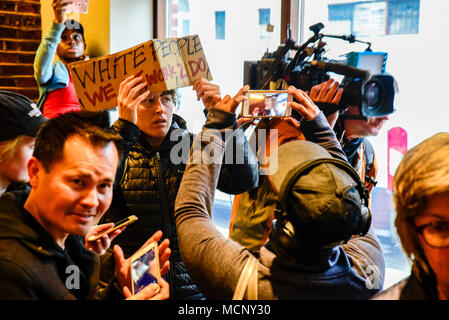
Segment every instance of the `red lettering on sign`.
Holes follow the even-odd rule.
[[[177,63],[177,66],[180,73],[180,77],[181,79],[185,79],[187,76],[187,74],[185,72],[184,65],[180,63]]]
[[[206,67],[206,63],[203,58],[199,58],[199,60],[197,61],[189,61],[188,63],[190,68],[191,74],[192,72],[192,77],[195,77],[198,73],[198,72],[202,71],[202,72],[206,71],[207,65]]]
[[[96,106],[97,102],[97,99],[101,104],[105,98],[106,102],[116,98],[116,95],[113,88],[111,83],[110,83],[104,87],[100,85],[99,92],[93,92],[93,96],[91,98],[87,92],[84,93],[86,97],[93,106]]]

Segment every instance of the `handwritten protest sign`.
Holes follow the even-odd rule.
[[[123,51],[110,55],[69,64],[69,67],[81,108],[86,110],[97,111],[112,108],[117,105],[117,96],[120,83],[127,77],[131,75],[141,75],[146,81],[151,92],[158,93],[168,90],[189,86],[201,77],[213,80],[198,35],[194,35],[181,38],[161,39],[155,39]]]

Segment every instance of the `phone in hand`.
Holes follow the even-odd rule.
[[[101,238],[106,235],[111,233],[116,230],[135,222],[136,221],[138,220],[137,216],[133,215],[130,216],[117,222],[113,228],[109,229],[106,231],[99,234],[90,236],[87,240],[90,242],[93,242]]]
[[[70,11],[73,12],[78,12],[83,14],[87,14],[88,12],[88,0],[73,0],[73,5],[70,6]]]
[[[254,118],[279,117],[287,117],[291,116],[291,108],[289,105],[293,98],[286,90],[249,90],[246,95],[247,100],[243,101],[242,111],[243,117]]]
[[[158,283],[157,279],[161,277],[159,261],[158,245],[156,242],[152,242],[144,248],[136,252],[131,258],[130,270],[131,278],[131,291],[133,295],[136,294],[148,285],[152,283]]]

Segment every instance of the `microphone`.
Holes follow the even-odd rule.
[[[347,65],[338,63],[330,62],[326,62],[314,60],[310,63],[313,67],[327,71],[333,72],[338,74],[347,76],[353,78],[359,78],[362,80],[368,80],[371,76],[370,72],[366,70],[360,69]]]

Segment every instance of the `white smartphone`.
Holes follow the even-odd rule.
[[[161,277],[160,270],[159,260],[158,245],[156,242],[152,242],[144,248],[136,252],[131,258],[130,272],[132,280],[131,283],[131,291],[133,295],[137,293],[143,289],[143,288],[152,283],[157,283],[157,279]]]
[[[126,226],[138,220],[137,216],[133,215],[130,216],[117,222],[114,227],[102,233],[95,235],[90,236],[87,240],[90,242],[93,242],[101,238],[106,235],[111,233],[116,230],[124,226]]]
[[[285,90],[249,90],[246,95],[247,99],[243,102],[242,111],[243,117],[255,118],[278,117],[287,117],[291,116],[291,108],[288,103],[292,101],[292,96]]]

